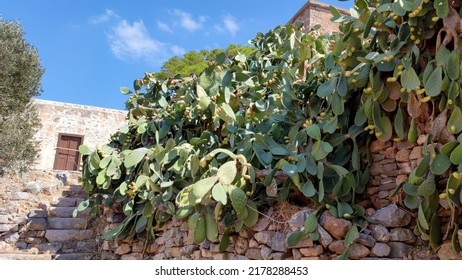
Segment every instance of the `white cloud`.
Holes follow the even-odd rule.
[[[227,15],[229,16],[225,16],[223,20],[224,28],[231,33],[233,37],[234,37],[239,30],[240,28],[233,16]]]
[[[143,60],[157,65],[161,65],[166,60],[175,55],[180,56],[184,54],[185,50],[180,46],[159,41],[151,37],[142,20],[131,23],[126,20],[120,20],[112,29],[112,31],[107,35],[109,40],[110,48],[115,57],[121,60]]]
[[[180,23],[182,27],[191,32],[199,29],[202,28],[203,24],[206,20],[206,16],[200,16],[198,20],[195,20],[192,16],[192,15],[188,13],[178,9],[174,9],[174,14],[180,18]]]
[[[108,21],[112,18],[118,18],[119,16],[113,11],[109,9],[106,9],[104,14],[90,17],[89,22],[92,24],[98,24],[103,23]]]
[[[172,33],[173,31],[168,24],[165,23],[160,21],[157,21],[157,27],[162,30],[166,32]]]

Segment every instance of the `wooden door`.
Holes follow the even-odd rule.
[[[83,143],[83,136],[63,134],[58,134],[58,142],[56,150],[56,154],[54,168],[56,170],[70,170],[77,171],[79,168],[80,155],[78,151],[78,147]]]

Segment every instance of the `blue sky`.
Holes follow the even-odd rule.
[[[258,0],[212,1],[208,0],[200,1],[173,0],[165,1],[129,1],[123,0],[101,1],[79,0],[0,0],[0,15],[3,20],[20,20],[28,41],[38,49],[42,64],[46,71],[42,79],[43,92],[39,98],[50,100],[118,109],[124,109],[125,96],[119,93],[119,87],[124,86],[131,87],[134,80],[143,76],[145,72],[157,72],[164,61],[175,55],[180,56],[187,51],[217,48],[225,48],[230,44],[245,44],[259,32],[265,32],[279,25],[284,24],[305,4],[307,0],[269,1]],[[323,2],[345,8],[351,7],[352,1],[342,2],[333,0]]]

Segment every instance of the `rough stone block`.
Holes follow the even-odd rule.
[[[86,219],[82,218],[48,218],[48,227],[51,229],[85,229],[87,225],[87,223]]]
[[[40,252],[48,252],[51,254],[57,254],[58,252],[62,247],[63,246],[62,243],[44,243],[37,246],[37,247]]]
[[[27,226],[28,230],[42,231],[47,229],[47,222],[45,218],[32,218],[28,220]]]
[[[39,209],[34,209],[29,211],[28,216],[30,218],[46,218],[47,216],[47,211]]]
[[[93,254],[81,253],[71,253],[67,254],[60,254],[56,255],[54,259],[57,260],[90,260],[94,259],[94,255]]]
[[[27,243],[32,244],[39,244],[43,242],[44,242],[44,238],[32,237],[27,237],[23,240]]]
[[[78,240],[83,240],[92,239],[94,234],[92,230],[66,230],[52,229],[46,231],[45,238],[50,242],[66,242]]]
[[[0,224],[4,224],[8,223],[8,216],[6,215],[0,215]]]
[[[12,196],[12,200],[24,200],[35,201],[38,199],[35,196],[29,193],[25,192],[17,192]]]
[[[52,201],[51,205],[57,207],[57,206],[62,207],[74,207],[78,205],[79,201],[77,198],[61,197],[57,198],[56,198]]]

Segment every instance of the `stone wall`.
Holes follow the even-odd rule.
[[[339,24],[331,21],[332,15],[329,9],[329,5],[328,5],[314,1],[307,1],[307,3],[289,20],[288,24],[294,24],[298,22],[303,22],[306,29],[320,23],[321,27],[318,32],[325,33],[330,33],[338,31]],[[348,16],[348,12],[342,9],[338,8],[339,12]]]
[[[39,157],[35,169],[52,170],[54,166],[55,156],[59,133],[79,135],[84,137],[84,144],[88,145],[91,149],[108,142],[109,136],[126,123],[126,111],[65,103],[36,99],[35,103],[42,126],[40,130],[36,133],[35,138],[41,142],[38,148],[40,152]]]

